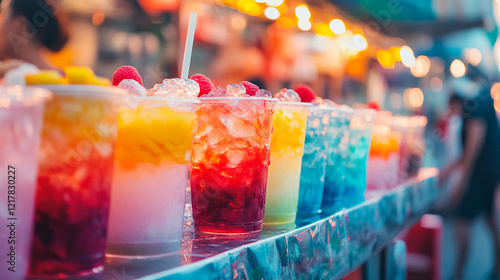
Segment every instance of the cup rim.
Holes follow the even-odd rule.
[[[102,98],[104,99],[113,97],[124,96],[128,95],[128,92],[124,89],[112,86],[91,85],[71,84],[41,84],[35,86],[41,88],[48,90],[52,92],[54,96],[70,96],[93,97]]]
[[[132,95],[128,94],[124,97],[128,98],[154,101],[169,101],[173,102],[186,103],[198,104],[201,102],[197,99],[192,99],[174,98],[170,97],[154,96],[146,96]]]
[[[353,114],[359,114],[370,115],[375,116],[377,112],[377,110],[373,109],[353,109]]]
[[[305,108],[312,107],[313,104],[312,103],[300,102],[281,101],[280,101],[279,102],[278,100],[277,105],[292,106],[303,107]]]
[[[280,100],[276,98],[260,97],[251,96],[237,97],[227,96],[225,97],[203,97],[197,98],[201,101],[219,101],[217,100],[226,101],[230,101],[249,100],[257,100],[270,101],[277,102]]]
[[[0,85],[0,108],[8,108],[12,106],[28,106],[44,104],[47,101],[53,96],[52,92],[46,89],[38,87],[31,87],[16,85],[12,86]],[[1,99],[8,99],[9,101],[4,103]]]

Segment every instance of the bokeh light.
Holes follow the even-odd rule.
[[[311,29],[312,25],[310,21],[306,19],[299,19],[298,21],[298,25],[299,29],[304,30],[302,31],[307,31]]]
[[[465,75],[466,71],[466,67],[464,63],[460,60],[459,59],[455,59],[451,64],[450,67],[450,71],[452,75],[456,78],[459,78]]]
[[[266,0],[265,3],[270,6],[281,6],[279,5],[283,4],[284,0]]]
[[[409,68],[415,65],[416,60],[412,49],[408,46],[402,46],[400,50],[400,55],[401,61],[403,64],[405,66]]]
[[[480,63],[482,59],[482,55],[480,51],[476,48],[472,48],[464,50],[464,56],[467,62],[474,66],[478,66]]]
[[[378,50],[376,56],[378,61],[383,68],[390,69],[394,68],[395,64],[395,62],[390,52],[386,50]]]
[[[430,81],[430,85],[431,89],[435,92],[440,92],[443,88],[443,84],[442,80],[438,77],[432,77]]]
[[[406,107],[410,109],[416,109],[420,108],[423,104],[424,100],[424,96],[422,90],[419,88],[409,88],[404,91],[404,95],[405,103]]]
[[[243,15],[239,14],[235,14],[231,19],[231,27],[235,30],[239,31],[244,30],[247,24],[247,20],[246,19]]]
[[[490,91],[491,96],[494,100],[499,99],[500,99],[500,82],[495,83],[491,88]]]
[[[330,21],[329,26],[332,32],[338,35],[339,35],[343,34],[346,30],[346,28],[344,22],[340,19],[334,19]]]
[[[295,8],[295,13],[297,17],[298,18],[302,20],[309,20],[311,16],[311,14],[307,5],[303,4],[299,5]]]
[[[424,56],[420,56],[416,58],[414,66],[410,67],[410,70],[412,74],[416,77],[425,77],[428,73],[431,67],[431,63],[428,57]]]
[[[280,12],[274,7],[267,7],[264,11],[264,15],[269,19],[274,20],[278,19],[280,16]]]
[[[368,45],[366,39],[360,34],[354,34],[352,38],[352,42],[355,49],[359,51],[362,51],[367,49]]]

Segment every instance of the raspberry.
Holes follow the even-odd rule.
[[[143,82],[141,77],[138,72],[137,69],[131,66],[123,66],[118,69],[117,69],[113,75],[112,81],[112,85],[117,86],[122,80],[127,79],[132,79],[136,81],[141,85],[143,86]]]
[[[372,101],[367,104],[368,108],[378,110],[376,111],[380,110],[380,107],[377,102],[373,101]]]
[[[260,88],[256,85],[252,83],[247,81],[244,81],[240,83],[245,87],[246,91],[246,95],[247,94],[251,96],[255,96],[256,93]]]
[[[198,97],[200,97],[204,95],[209,93],[214,87],[214,86],[210,79],[205,76],[201,74],[195,74],[189,79],[193,80],[199,84],[200,90]]]
[[[305,85],[299,85],[293,90],[298,93],[300,97],[302,102],[312,102],[314,99],[315,101],[316,96],[312,89],[309,87]]]

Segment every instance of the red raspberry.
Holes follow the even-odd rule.
[[[316,97],[316,96],[313,90],[309,87],[305,85],[297,85],[299,86],[295,87],[294,91],[298,93],[300,97],[302,102],[312,102]]]
[[[244,81],[240,83],[245,87],[246,91],[246,95],[247,94],[251,96],[255,96],[256,93],[260,88],[256,85],[252,83],[247,81]]]
[[[200,97],[204,95],[209,93],[214,87],[214,86],[210,79],[205,76],[201,74],[194,74],[190,79],[195,81],[199,84],[200,90],[198,97]]]
[[[380,110],[380,107],[377,102],[373,101],[372,101],[367,104],[368,108],[378,110],[376,111]]]
[[[136,81],[142,86],[143,86],[143,81],[136,68],[132,66],[123,66],[118,69],[117,69],[113,75],[112,81],[112,85],[114,86],[118,86],[118,85],[122,80],[127,79],[132,79]]]

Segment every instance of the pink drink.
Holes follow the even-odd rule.
[[[45,100],[50,96],[50,92],[39,89],[29,89],[18,87],[0,87],[0,186],[0,212],[3,225],[0,228],[1,241],[0,246],[1,257],[0,262],[0,272],[1,278],[10,280],[25,279],[29,262],[29,254],[33,224],[34,197],[36,186],[37,164],[37,158],[40,140],[40,132]]]

